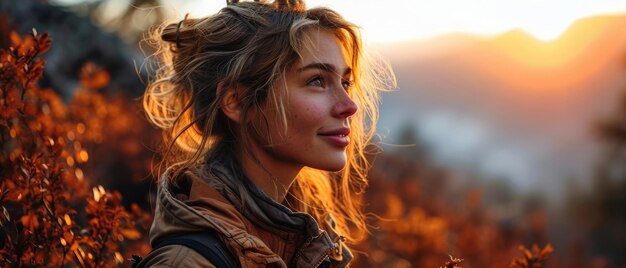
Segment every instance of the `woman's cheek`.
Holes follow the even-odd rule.
[[[328,113],[324,107],[324,101],[314,97],[307,98],[301,99],[297,101],[293,101],[292,104],[291,110],[294,116],[293,118],[296,124],[306,122],[312,125],[309,127],[322,127],[322,125],[316,125],[321,124],[324,120],[324,116],[328,114]]]

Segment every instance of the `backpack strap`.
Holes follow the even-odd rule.
[[[199,253],[217,267],[239,267],[235,260],[235,258],[221,241],[217,238],[217,234],[213,231],[206,232],[202,232],[186,233],[167,237],[156,242],[152,249],[153,251],[159,248],[170,245],[182,245],[190,248]]]

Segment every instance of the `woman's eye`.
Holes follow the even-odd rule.
[[[324,86],[324,82],[323,78],[318,76],[319,77],[315,77],[310,80],[309,80],[307,84],[310,86],[318,87],[322,87]]]
[[[345,90],[346,90],[350,89],[353,85],[355,83],[351,80],[344,80],[343,79],[342,84]]]

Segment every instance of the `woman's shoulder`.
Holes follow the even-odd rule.
[[[216,267],[202,255],[196,251],[184,245],[168,245],[154,250],[144,257],[136,267],[178,267],[182,268],[189,267],[205,267],[212,268]]]

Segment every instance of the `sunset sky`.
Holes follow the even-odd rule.
[[[518,0],[514,1],[486,0],[473,1],[457,0],[424,1],[410,0],[382,1],[363,0],[357,1],[318,0],[311,0],[307,1],[308,7],[321,6],[330,7],[338,11],[347,18],[361,26],[368,41],[373,42],[389,42],[416,39],[425,39],[448,33],[463,32],[481,35],[493,35],[517,28],[521,28],[535,37],[542,40],[552,40],[558,37],[571,23],[580,18],[602,14],[613,14],[626,13],[626,1],[604,0],[589,1],[555,0],[551,1],[535,0]],[[190,1],[185,5],[175,4],[171,1],[166,1],[165,7],[177,10],[181,17],[188,12],[195,16],[202,16],[214,13],[225,5],[225,1],[199,1]]]

